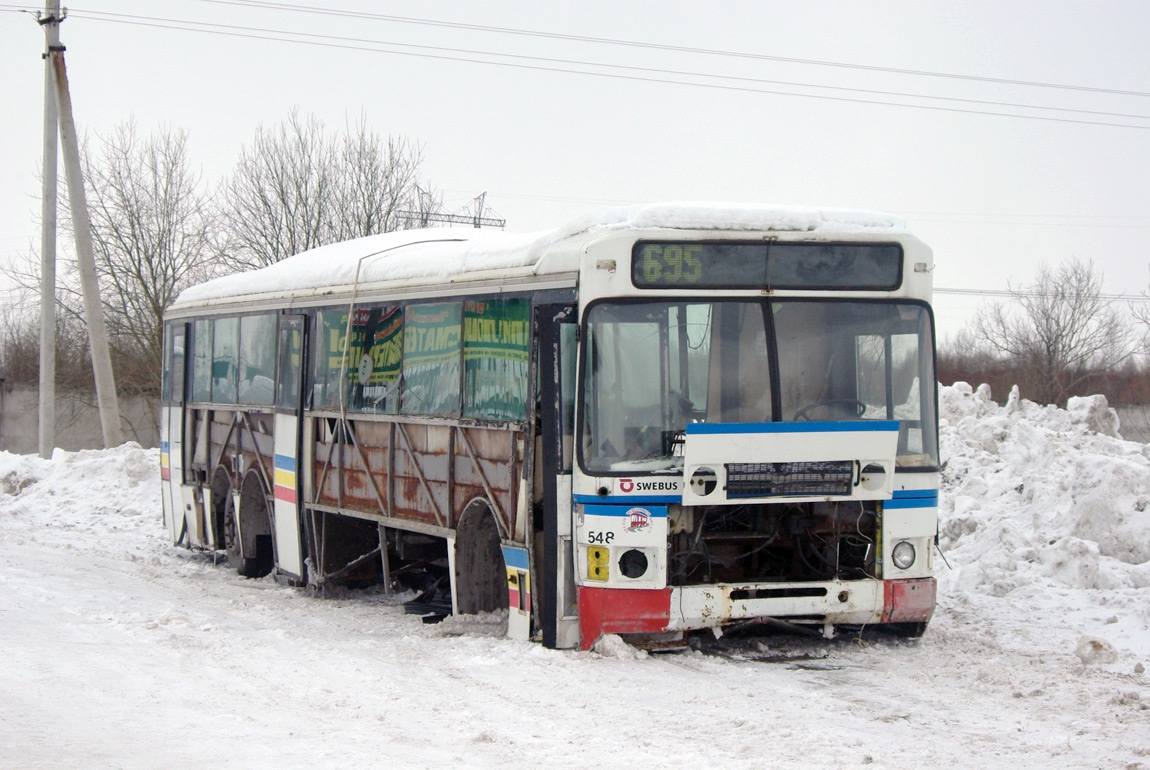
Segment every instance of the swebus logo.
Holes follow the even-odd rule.
[[[621,478],[618,483],[618,491],[625,494],[636,490],[642,492],[670,492],[674,493],[680,491],[680,483],[677,481],[644,481],[636,482],[632,479],[628,478]]]

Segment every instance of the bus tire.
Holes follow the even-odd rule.
[[[455,552],[455,565],[456,611],[460,614],[475,614],[508,608],[507,576],[502,553],[499,531],[494,516],[485,502],[475,501],[466,508],[456,529]]]

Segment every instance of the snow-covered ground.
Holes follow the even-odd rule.
[[[160,519],[157,452],[130,445],[101,452],[58,453],[51,461],[0,453],[0,767],[322,767],[775,768],[779,767],[1150,768],[1150,569],[1150,449],[1115,437],[1110,411],[1097,399],[1076,400],[1066,412],[1013,398],[1005,408],[961,384],[942,390],[942,549],[951,569],[939,562],[940,606],[925,638],[912,642],[879,635],[831,640],[780,635],[748,642],[722,657],[695,651],[650,656],[616,643],[595,652],[558,651],[495,637],[496,622],[448,620],[435,626],[403,613],[400,598],[364,591],[321,599],[267,580],[244,580],[207,557],[171,547]]]

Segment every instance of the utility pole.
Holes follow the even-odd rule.
[[[101,423],[105,448],[111,448],[123,444],[116,390],[92,247],[91,230],[83,184],[78,142],[70,97],[63,47],[58,45],[49,55],[55,78],[60,139],[69,196],[77,258],[79,268]]]
[[[55,310],[57,203],[57,112],[51,53],[59,47],[60,0],[46,0],[44,14],[38,21],[45,31],[44,76],[43,162],[40,300],[40,339],[38,447],[40,458],[49,459],[55,446],[55,406],[56,399],[55,380],[56,360],[55,356],[56,320]]]

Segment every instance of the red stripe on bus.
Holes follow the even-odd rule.
[[[580,647],[587,651],[603,634],[616,633],[658,633],[666,630],[670,616],[671,588],[653,590],[641,589],[609,589],[583,586],[578,589],[578,600],[581,638]]]
[[[932,617],[936,602],[936,591],[937,583],[934,577],[913,579],[889,580],[883,582],[884,596],[884,606],[881,622],[927,622]]]
[[[274,489],[274,498],[294,505],[297,501],[297,495],[295,490],[284,486],[276,485]]]

